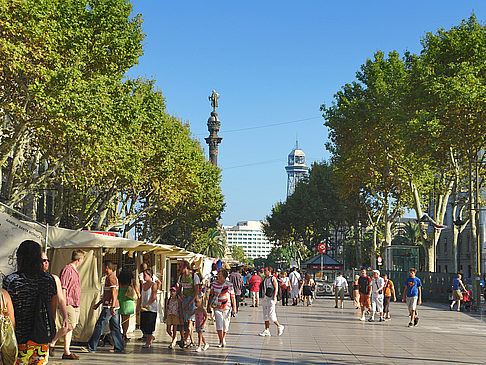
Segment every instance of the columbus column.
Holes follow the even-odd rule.
[[[218,107],[218,103],[219,95],[214,89],[208,99],[211,101],[211,105],[213,109],[207,123],[210,135],[205,140],[209,147],[209,158],[211,163],[215,166],[217,166],[218,146],[221,142],[222,138],[217,135],[219,131],[221,123],[219,119],[216,111],[216,107]]]

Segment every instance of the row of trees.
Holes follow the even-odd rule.
[[[47,222],[68,228],[106,230],[121,226],[125,235],[136,229],[139,238],[155,242],[166,241],[185,247],[195,246],[204,251],[209,227],[215,227],[224,206],[220,186],[220,170],[205,161],[201,144],[192,138],[188,125],[167,113],[163,96],[154,86],[154,80],[128,78],[125,72],[137,63],[142,53],[142,16],[133,13],[129,0],[71,0],[30,1],[0,1],[0,116],[3,121],[0,132],[1,200],[9,206],[21,208],[35,218],[39,202],[50,206],[51,215],[44,218]]]
[[[426,35],[422,40],[422,49],[419,55],[406,53],[402,56],[393,51],[386,56],[379,51],[362,66],[353,82],[345,85],[336,95],[332,107],[322,106],[331,141],[327,146],[331,152],[342,194],[348,196],[359,193],[362,197],[370,217],[369,224],[374,225],[380,219],[386,227],[385,244],[391,245],[391,225],[405,208],[414,211],[418,221],[427,210],[437,222],[442,225],[448,204],[452,204],[454,224],[453,254],[457,253],[457,235],[469,223],[471,227],[471,247],[473,272],[477,272],[476,240],[477,230],[477,209],[480,203],[479,191],[484,173],[483,154],[486,132],[485,114],[486,108],[486,29],[473,15],[458,26]],[[426,249],[428,270],[435,271],[435,250],[441,230],[433,229],[430,238],[423,222],[420,226],[422,244]]]
[[[452,257],[457,256],[457,236],[469,223],[471,230],[472,272],[478,271],[478,259],[476,255],[477,223],[481,201],[480,191],[483,184],[486,128],[486,29],[473,15],[456,27],[427,34],[421,41],[422,49],[419,54],[391,52],[387,55],[379,51],[361,67],[354,81],[346,84],[335,95],[331,106],[322,105],[323,117],[330,132],[327,147],[332,154],[331,163],[314,164],[308,177],[284,203],[278,203],[266,219],[265,232],[271,240],[283,246],[293,246],[311,249],[316,247],[319,242],[328,240],[331,233],[341,232],[347,264],[374,262],[382,241],[384,246],[392,245],[393,225],[406,210],[413,211],[419,224],[414,227],[426,252],[425,269],[435,271],[435,252],[441,229],[428,230],[426,224],[421,219],[426,211],[439,224],[443,224],[447,207],[451,207],[454,224],[453,233]],[[361,225],[371,229],[359,239]],[[453,270],[457,272],[456,260],[453,260]]]
[[[270,215],[266,217],[263,227],[265,235],[278,246],[270,253],[274,261],[282,260],[287,262],[304,260],[315,250],[320,242],[327,242],[329,250],[337,250],[338,242],[342,242],[343,238],[353,235],[355,223],[362,212],[357,195],[344,199],[339,194],[339,186],[336,181],[334,167],[326,162],[312,164],[308,175],[300,181],[294,192],[285,202],[277,203],[273,208]]]

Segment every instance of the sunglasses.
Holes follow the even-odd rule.
[[[42,259],[42,262],[46,263],[44,262],[49,262],[49,259]]]

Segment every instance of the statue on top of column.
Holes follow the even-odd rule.
[[[213,108],[214,113],[218,104],[219,94],[213,89],[212,91],[212,95],[211,95],[207,98],[211,101],[211,105]]]

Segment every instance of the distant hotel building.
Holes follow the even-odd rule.
[[[241,221],[235,226],[223,226],[226,235],[228,246],[233,246],[233,245],[242,247],[245,252],[246,256],[252,259],[262,257],[267,257],[273,246],[265,236],[262,230],[262,222],[258,221]]]

